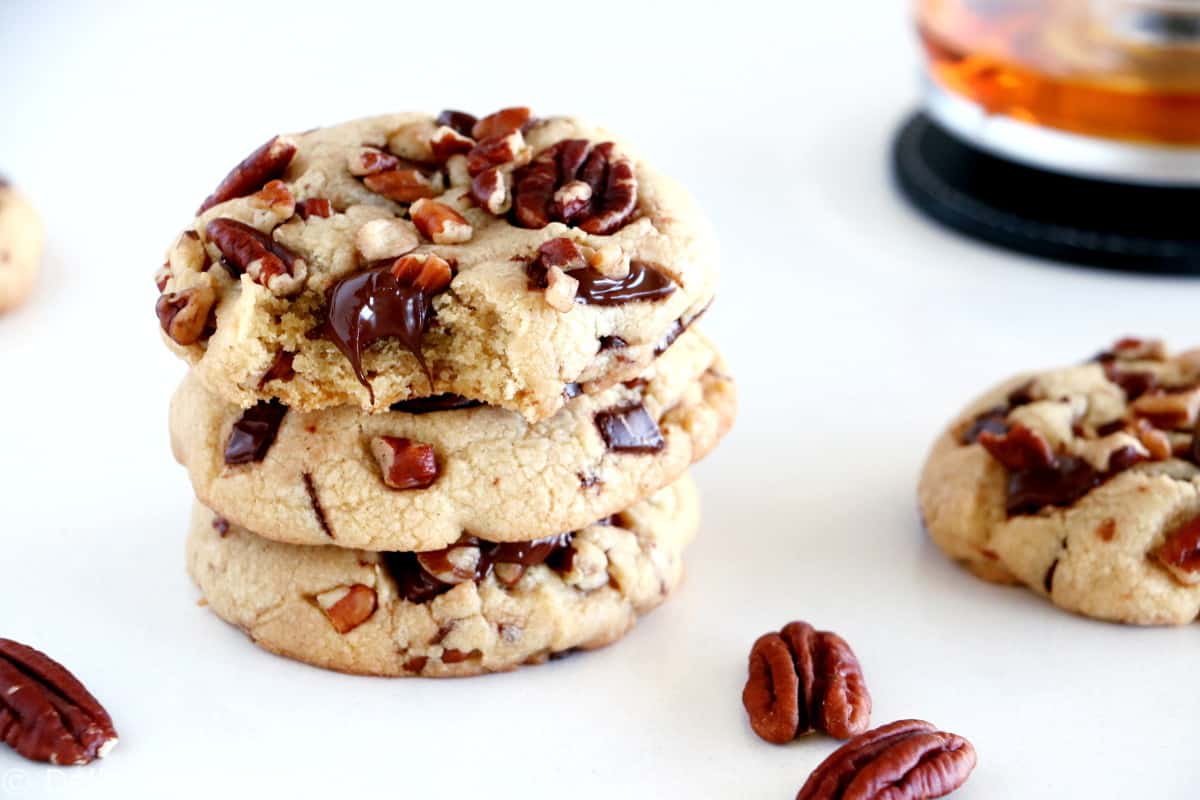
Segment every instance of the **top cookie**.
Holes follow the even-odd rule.
[[[636,375],[709,305],[715,286],[715,249],[707,224],[685,192],[603,131],[569,118],[532,119],[527,109],[507,109],[479,120],[458,112],[380,116],[272,139],[240,163],[201,206],[197,217],[173,245],[157,278],[159,319],[170,347],[189,361],[208,389],[243,407],[274,397],[303,412],[344,404],[379,412],[400,401],[448,392],[520,412],[533,422],[554,414],[570,384],[621,381]]]
[[[919,492],[924,522],[934,543],[987,580],[1022,583],[1067,610],[1102,619],[1134,624],[1183,624],[1196,620],[1200,607],[1200,349],[1169,357],[1159,342],[1125,339],[1086,364],[1016,377],[988,392],[962,412],[937,441],[923,471]]]

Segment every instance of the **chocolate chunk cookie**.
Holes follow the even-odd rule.
[[[1200,447],[1196,434],[1200,402],[1200,351],[1193,350],[1171,357],[1159,342],[1125,338],[1083,365],[1020,376],[1001,384],[968,406],[935,443],[920,480],[920,506],[929,535],[941,549],[986,580],[1023,584],[1065,609],[1091,617],[1132,624],[1181,624],[1193,621],[1200,612]]]

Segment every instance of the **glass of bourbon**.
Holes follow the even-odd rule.
[[[1060,172],[1135,183],[1200,185],[1200,0],[917,0],[916,19],[926,58],[926,109],[939,123],[970,143],[1011,159]]]

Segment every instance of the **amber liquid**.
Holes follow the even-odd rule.
[[[974,102],[988,112],[1055,129],[1096,137],[1155,144],[1200,145],[1200,37],[1160,35],[1137,3],[1105,3],[1094,0],[918,0],[917,21],[932,76],[945,90]]]

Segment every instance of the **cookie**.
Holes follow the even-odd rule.
[[[539,543],[495,546],[469,541],[448,551],[417,555],[282,544],[263,539],[196,505],[187,546],[188,568],[211,610],[247,633],[256,644],[279,654],[330,669],[381,676],[467,676],[541,663],[554,655],[606,645],[621,637],[641,615],[659,605],[679,583],[682,573],[681,552],[698,528],[698,503],[693,483],[687,477],[612,518]]]
[[[430,550],[455,542],[464,531],[492,541],[521,541],[571,530],[618,511],[679,478],[689,465],[706,454],[732,425],[736,395],[719,354],[697,329],[685,334],[638,380],[576,396],[553,418],[531,425],[515,412],[450,398],[440,401],[447,410],[429,410],[439,402],[407,403],[395,411],[370,415],[349,407],[305,413],[263,403],[246,412],[208,392],[194,375],[186,378],[173,400],[170,421],[175,457],[187,467],[198,498],[219,514],[267,538],[290,543],[381,550]]]
[[[986,580],[1023,584],[1064,609],[1098,619],[1141,625],[1185,624],[1200,614],[1200,441],[1196,435],[1200,396],[1200,350],[1169,357],[1159,342],[1126,338],[1085,364],[1016,377],[992,389],[965,409],[936,441],[920,479],[919,500],[926,529],[939,548]]]
[[[40,218],[26,199],[4,180],[0,177],[0,313],[21,304],[31,291],[39,269],[43,246],[44,231]]]
[[[244,408],[270,398],[307,412],[345,404],[380,412],[399,401],[450,393],[520,412],[531,422],[547,418],[560,408],[572,383],[625,380],[637,374],[711,303],[715,284],[715,249],[708,224],[687,194],[608,133],[570,118],[531,120],[526,109],[510,109],[480,120],[448,112],[438,119],[422,114],[393,114],[274,138],[233,170],[172,247],[156,279],[161,294],[155,306],[166,340],[213,392]]]

